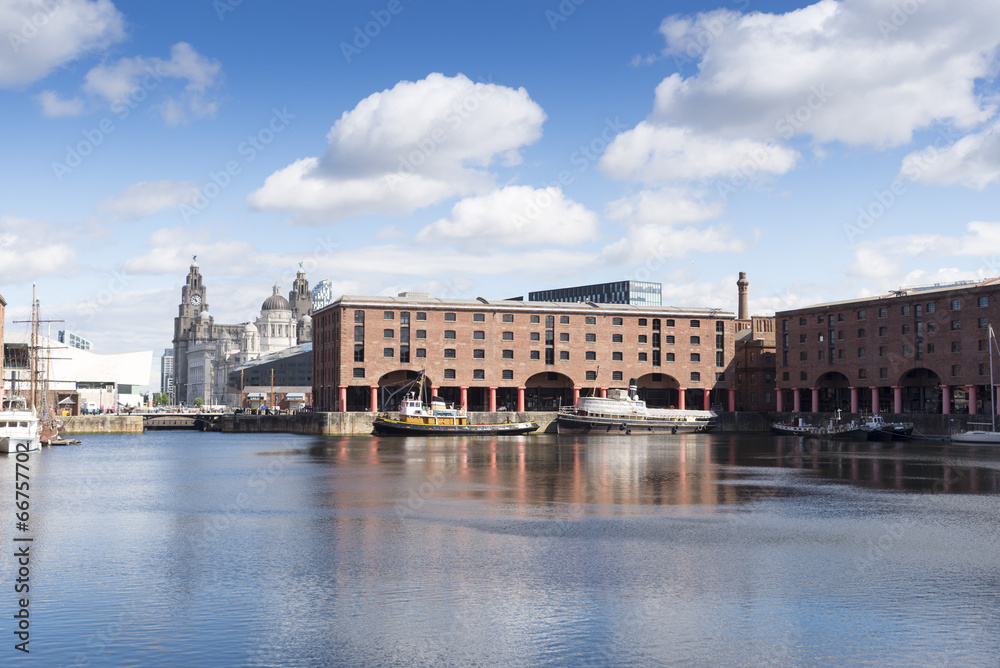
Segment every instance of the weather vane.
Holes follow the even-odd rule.
[[[197,256],[195,255],[192,256],[192,261],[195,262],[196,262],[196,260]]]

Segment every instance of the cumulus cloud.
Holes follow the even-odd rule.
[[[149,250],[145,255],[130,258],[125,262],[123,267],[126,272],[137,274],[185,274],[194,255],[200,256],[214,267],[227,267],[231,272],[242,273],[252,272],[255,268],[247,265],[247,259],[256,254],[256,248],[250,242],[231,240],[212,241],[208,231],[180,227],[160,229],[152,233],[145,243]]]
[[[44,116],[52,118],[59,117],[68,117],[80,115],[84,109],[84,104],[83,100],[77,97],[69,99],[62,99],[55,91],[49,90],[45,90],[35,97],[42,106],[42,111]]]
[[[101,50],[123,39],[125,35],[125,19],[110,0],[62,0],[42,3],[31,0],[8,0],[0,4],[0,33],[8,44],[0,50],[0,87],[6,88],[23,86],[43,78],[53,70],[92,52]]]
[[[607,205],[605,213],[609,219],[631,224],[648,225],[661,225],[665,226],[683,223],[696,223],[715,218],[721,214],[726,206],[721,202],[709,202],[695,196],[682,188],[666,187],[656,190],[646,190],[611,202]]]
[[[748,240],[737,238],[727,226],[712,226],[701,228],[692,226],[680,227],[646,224],[629,227],[624,237],[604,248],[601,253],[602,260],[611,265],[633,264],[656,260],[661,261],[680,258],[694,252],[743,252],[749,245]]]
[[[73,237],[65,231],[67,227],[37,220],[2,215],[0,219],[0,282],[11,284],[29,283],[37,277],[62,273],[76,262],[76,253],[71,242]]]
[[[403,81],[392,88],[373,94],[342,115],[329,132],[324,155],[301,159],[272,174],[248,199],[251,205],[262,210],[287,210],[302,213],[308,219],[329,222],[364,213],[405,214],[451,197],[483,192],[492,188],[495,179],[487,170],[496,161],[509,166],[520,161],[519,149],[539,139],[545,114],[523,88],[515,89],[495,84],[474,82],[461,74],[451,78],[435,72],[419,82]]]
[[[197,182],[180,182],[169,180],[158,180],[133,184],[117,194],[98,203],[97,207],[99,211],[115,214],[124,217],[144,217],[153,215],[163,210],[192,204],[201,187]]]
[[[863,252],[906,257],[960,257],[994,255],[1000,255],[1000,222],[973,221],[966,224],[964,234],[949,235],[933,234],[901,235],[859,245],[858,252]]]
[[[454,205],[450,219],[441,219],[422,229],[417,236],[417,240],[438,243],[461,241],[470,242],[477,247],[487,248],[491,245],[518,246],[549,243],[563,245],[576,245],[596,238],[598,233],[598,216],[582,205],[567,198],[558,187],[538,189],[527,186],[509,186],[481,196],[465,198]]]
[[[967,135],[950,144],[940,148],[933,146],[909,154],[902,160],[901,175],[914,182],[947,185],[959,184],[971,189],[981,190],[1000,180],[1000,123],[994,123],[984,131]]]

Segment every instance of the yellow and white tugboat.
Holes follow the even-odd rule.
[[[399,408],[399,418],[395,419],[386,414],[381,414],[372,421],[375,434],[424,436],[477,434],[486,435],[511,435],[526,434],[537,430],[540,426],[535,422],[469,423],[466,411],[449,406],[438,397],[433,397],[429,407],[425,405],[422,400],[411,396],[403,400]]]

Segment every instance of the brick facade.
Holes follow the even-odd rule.
[[[999,322],[1000,304],[997,300],[1000,278],[978,283],[902,290],[880,297],[819,305],[776,313],[778,345],[778,410],[829,411],[839,408],[850,412],[943,413],[988,413],[992,408],[989,371],[988,324]]]
[[[398,399],[388,394],[424,370],[428,388],[447,400],[474,410],[549,410],[572,403],[582,394],[601,394],[613,387],[627,387],[630,378],[637,378],[641,396],[653,406],[672,406],[702,409],[707,405],[733,409],[734,314],[708,309],[478,300],[446,300],[423,297],[343,297],[313,315],[315,407],[320,411],[394,409]]]

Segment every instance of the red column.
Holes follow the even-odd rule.
[[[793,388],[793,412],[797,413],[801,412],[801,403],[800,388]]]
[[[875,414],[879,413],[879,394],[877,386],[870,386],[871,395],[872,413]]]
[[[968,395],[968,411],[970,415],[975,415],[977,412],[977,386],[973,385],[967,385]]]
[[[678,409],[683,410],[685,409],[685,396],[686,388],[680,387],[678,389],[679,394],[678,405]]]
[[[710,390],[707,388],[703,388],[703,410],[707,411],[711,409],[710,394]]]
[[[893,391],[894,395],[894,413],[898,414],[902,413],[902,386],[892,386]]]
[[[606,388],[602,387],[601,389],[600,387],[600,397],[603,398],[607,398],[607,394],[608,388]]]
[[[849,387],[850,393],[850,409],[851,413],[858,413],[859,398],[858,395],[858,387]]]
[[[468,386],[460,386],[460,403],[461,409],[466,410],[468,405],[467,396]]]
[[[735,412],[736,392],[735,388],[730,388],[727,390],[728,398],[728,410],[731,412]]]
[[[340,412],[347,412],[347,386],[339,386],[339,398],[338,407]]]
[[[580,395],[580,388],[574,385],[573,390],[573,405],[575,406],[579,403]]]
[[[946,385],[941,385],[940,388],[942,392],[942,414],[946,415],[950,414],[950,405],[951,401],[950,392],[950,386]]]
[[[812,404],[811,408],[811,412],[815,413],[819,411],[819,388],[811,388],[811,400]]]
[[[778,388],[776,391],[776,412],[783,412],[783,389]]]
[[[378,408],[378,386],[370,386],[370,412],[377,412]]]
[[[517,408],[518,412],[525,412],[525,387],[521,386],[522,387],[518,387],[518,391]]]
[[[497,387],[489,387],[489,412],[496,412],[497,407],[496,402],[496,395]]]

